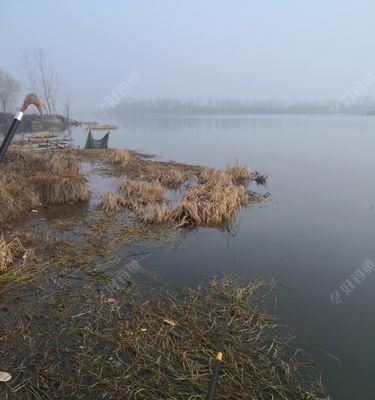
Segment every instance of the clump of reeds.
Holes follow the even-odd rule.
[[[110,154],[109,159],[113,164],[119,166],[124,167],[128,164],[131,159],[131,154],[129,150],[125,149],[116,149]]]
[[[161,171],[157,177],[157,180],[164,186],[172,188],[177,188],[179,187],[185,182],[187,178],[186,173],[183,172],[179,169],[175,167],[171,167],[171,168]]]
[[[225,170],[228,174],[232,176],[234,182],[242,184],[249,182],[252,178],[252,172],[250,168],[246,165],[240,164],[239,164],[232,166],[228,166]]]
[[[86,180],[82,173],[80,173],[78,163],[74,154],[70,152],[52,152],[50,155],[46,154],[45,170],[45,174],[37,174],[35,178],[38,181],[41,201],[46,204],[52,205],[57,204],[65,204],[83,202],[89,200],[89,191],[86,184]]]
[[[86,185],[85,177],[79,175],[78,176],[62,177],[57,176],[45,177],[39,181],[39,188],[42,202],[49,205],[70,204],[87,201],[89,198],[89,191]]]
[[[249,175],[244,172],[238,173],[238,169],[222,171],[206,168],[198,175],[198,183],[187,187],[179,202],[173,206],[165,200],[165,190],[160,181],[152,182],[147,182],[129,179],[125,179],[121,181],[118,188],[119,196],[107,194],[102,203],[102,209],[116,211],[122,206],[136,213],[141,222],[152,225],[161,224],[175,225],[177,227],[222,226],[229,226],[234,217],[241,207],[253,200],[253,196],[239,180],[247,178]]]
[[[117,193],[115,194],[111,192],[107,193],[102,200],[101,205],[102,210],[108,213],[118,212],[122,208],[126,208],[137,214],[141,210],[143,210],[148,207],[152,207],[164,201],[165,188],[158,182],[153,182],[149,183],[147,182],[123,178],[120,182],[117,189]]]
[[[121,195],[124,206],[129,201],[134,200],[141,205],[145,205],[149,204],[156,203],[163,201],[165,193],[165,188],[158,182],[153,182],[149,183],[147,182],[129,179],[124,179],[119,182],[118,190]]]
[[[174,217],[179,226],[214,226],[229,223],[241,206],[245,205],[248,199],[247,192],[243,186],[228,184],[224,181],[216,180],[218,181],[210,181],[204,184],[200,184],[190,187],[182,198],[180,202],[173,211]]]
[[[198,176],[198,179],[200,183],[205,183],[212,180],[216,179],[222,175],[222,172],[214,168],[209,167],[205,167],[200,173]],[[231,180],[230,176],[228,175],[229,180]]]
[[[4,168],[0,177],[0,223],[18,217],[27,210],[34,208],[39,204],[40,196],[28,179],[26,178],[20,173],[13,172],[10,168]]]
[[[101,210],[107,213],[112,213],[116,212],[120,210],[120,203],[119,199],[114,193],[110,192],[108,192],[104,197],[101,203]]]
[[[251,171],[247,166],[241,165],[230,167],[223,171],[212,168],[196,169],[194,174],[174,165],[163,165],[158,167],[158,163],[147,164],[145,181],[126,178],[121,181],[118,188],[119,195],[107,194],[102,203],[102,209],[114,212],[123,207],[133,211],[142,222],[148,224],[170,224],[178,227],[219,226],[229,226],[240,208],[250,202],[259,202],[259,198],[247,190],[247,184],[253,177]],[[194,175],[197,179],[197,184],[192,178],[184,188],[184,192],[177,204],[173,205],[165,199],[165,187],[177,188]]]
[[[55,204],[74,203],[88,200],[89,193],[84,175],[80,172],[77,159],[72,152],[60,151],[48,151],[34,152],[17,148],[11,148],[8,152],[2,165],[2,173],[0,177],[0,223],[14,219],[26,212],[42,204]]]
[[[249,198],[248,193],[244,186],[233,184],[231,176],[225,172],[214,171],[216,172],[210,172],[204,178],[206,183],[201,183],[189,187],[184,194],[178,204],[173,207],[166,204],[150,206],[142,216],[142,222],[151,224],[174,223],[177,227],[190,226],[188,227],[207,226],[217,226],[230,223],[236,213],[242,206],[246,204]]]
[[[174,209],[170,207],[170,205],[164,202],[160,204],[154,204],[147,207],[145,209],[140,215],[140,220],[144,223],[149,225],[153,225],[172,224],[174,221]]]
[[[78,163],[76,157],[72,153],[66,152],[50,152],[51,155],[46,157],[46,162],[45,167],[47,172],[52,175],[63,176],[75,176],[79,174],[79,168]]]

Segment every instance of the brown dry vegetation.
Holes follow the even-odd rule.
[[[115,152],[109,154],[109,161],[118,166],[125,167],[129,162],[131,158],[131,154],[128,150],[124,149],[117,149],[113,151]]]
[[[244,186],[239,186],[227,183],[225,179],[223,181],[217,180],[208,182],[204,184],[199,184],[188,189],[181,201],[173,211],[175,219],[179,226],[214,226],[229,222],[240,208],[248,202],[248,194]]]
[[[109,192],[105,195],[101,203],[101,208],[103,212],[112,213],[118,211],[122,207],[126,208],[136,213],[141,209],[148,206],[162,202],[164,198],[165,188],[158,182],[152,182],[152,183],[124,178],[120,182],[118,188],[118,194],[116,194]]]
[[[199,182],[201,183],[205,183],[219,178],[222,180],[224,176],[219,170],[210,167],[206,167],[204,168],[203,168],[198,177]],[[231,183],[231,179],[229,175],[226,176],[227,180],[229,178],[228,182],[230,181]]]
[[[157,225],[166,224],[178,227],[219,226],[229,225],[241,207],[246,205],[250,202],[260,202],[264,197],[252,195],[244,185],[238,183],[240,173],[236,175],[236,180],[230,173],[209,168],[205,168],[198,174],[198,184],[191,184],[184,188],[184,193],[177,204],[172,204],[165,199],[165,190],[160,181],[148,183],[143,181],[126,179],[120,182],[118,189],[118,196],[111,193],[107,194],[102,203],[102,210],[109,212],[117,211],[121,205],[134,212],[141,222],[150,225]],[[171,176],[176,174],[172,171]],[[243,172],[241,176],[246,176]]]
[[[163,201],[162,203],[150,205],[144,209],[140,216],[140,221],[148,225],[155,225],[172,224],[174,221],[174,217],[173,210],[170,205]]]
[[[199,175],[203,168],[202,166],[171,162],[166,162],[155,160],[153,156],[136,152],[131,150],[120,149],[121,153],[124,150],[129,154],[125,156],[128,161],[121,165],[121,162],[115,163],[114,158],[119,149],[74,149],[74,153],[81,159],[93,163],[100,162],[95,166],[103,174],[109,176],[123,176],[125,173],[128,178],[137,180],[141,180],[150,182],[159,181],[163,186],[177,189],[180,184],[194,176]]]
[[[6,222],[19,217],[26,212],[42,204],[49,205],[69,203],[75,203],[88,200],[89,194],[84,175],[79,170],[76,157],[71,153],[55,151],[34,152],[16,148],[11,148],[1,166],[2,172],[0,179],[0,223]]]
[[[120,210],[120,204],[119,199],[116,195],[111,192],[108,192],[104,197],[101,203],[101,210],[107,213],[112,213],[116,212]]]
[[[232,179],[227,173],[223,172],[210,173],[212,177],[204,182],[188,187],[185,193],[178,204],[173,207],[164,204],[149,207],[141,218],[142,222],[152,224],[169,223],[173,223],[180,227],[213,226],[217,226],[230,223],[237,211],[249,201],[249,194],[244,186],[232,184]]]
[[[231,175],[235,182],[241,183],[245,183],[250,181],[252,178],[252,172],[248,166],[240,164],[232,166],[228,166],[225,171],[230,175]]]
[[[171,188],[177,188],[181,186],[188,178],[189,176],[185,173],[179,169],[175,167],[171,167],[170,169],[163,171],[159,172],[161,173],[157,176],[157,179],[163,186]]]
[[[149,183],[141,181],[128,179],[124,179],[120,181],[118,189],[122,196],[123,201],[125,202],[130,199],[134,199],[138,201],[141,205],[145,205],[159,202],[163,201],[165,193],[165,188],[158,182]]]

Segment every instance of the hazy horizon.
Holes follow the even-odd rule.
[[[158,2],[82,1],[78,3],[70,0],[58,3],[39,0],[3,4],[0,16],[0,46],[2,53],[0,67],[8,71],[18,80],[24,81],[23,60],[36,46],[42,49],[57,72],[61,87],[72,94],[74,106],[82,108],[95,106],[132,73],[138,74],[139,80],[126,94],[139,99],[159,97],[194,98],[234,98],[256,100],[275,99],[288,102],[303,101],[333,101],[344,94],[367,73],[375,74],[375,56],[370,51],[370,41],[375,31],[372,24],[375,8],[375,3],[368,1],[340,1],[305,3],[294,1],[258,3],[242,1],[227,2],[221,1]],[[373,85],[366,90],[366,95],[374,95],[375,89]]]

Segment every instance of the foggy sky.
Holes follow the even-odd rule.
[[[207,97],[261,99],[273,98],[285,101],[316,100],[332,100],[340,96],[367,72],[375,73],[375,53],[374,49],[375,27],[375,2],[371,0],[318,0],[314,1],[268,0],[166,0],[162,1],[78,0],[51,1],[43,0],[0,1],[0,65],[22,81],[24,56],[40,45],[57,71],[62,86],[71,91],[75,105],[94,106],[133,71],[139,75],[140,80],[128,94],[137,98],[170,96],[186,98]],[[369,93],[374,96],[374,86]]]

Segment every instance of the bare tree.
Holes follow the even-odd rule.
[[[71,116],[72,101],[72,97],[70,92],[66,92],[64,96],[63,103],[63,111],[64,115],[67,120],[70,120]]]
[[[15,103],[19,94],[21,87],[18,81],[17,81],[7,72],[1,69],[0,70],[0,100],[1,108],[3,112],[7,112]]]
[[[29,89],[37,94],[41,101],[43,111],[47,114],[51,115],[56,113],[56,107],[59,96],[59,87],[56,74],[52,66],[43,52],[40,48],[35,48],[31,57],[26,57],[25,67]]]

